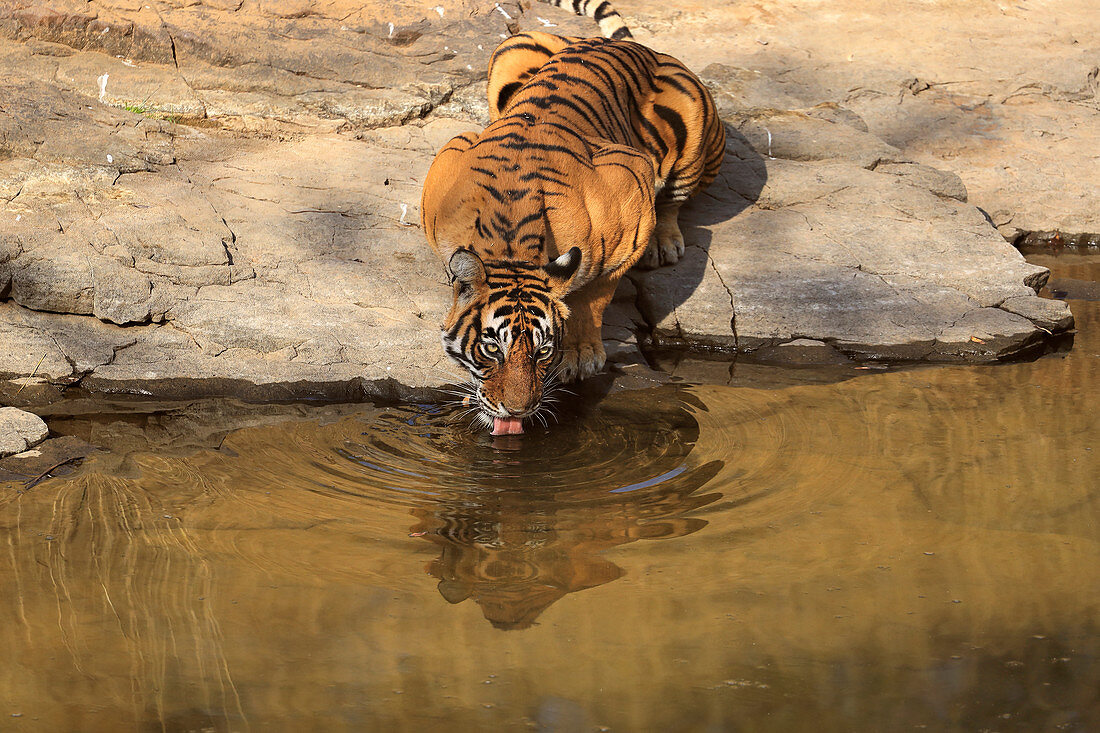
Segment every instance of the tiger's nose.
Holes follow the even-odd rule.
[[[504,408],[511,416],[519,416],[528,413],[537,406],[539,399],[537,395],[529,395],[519,398],[515,398],[501,402]]]

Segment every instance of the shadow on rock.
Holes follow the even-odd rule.
[[[718,176],[711,185],[691,199],[681,210],[679,221],[686,245],[685,255],[675,266],[649,271],[633,271],[631,277],[639,291],[639,308],[658,341],[664,336],[678,337],[680,329],[674,311],[708,281],[715,290],[715,317],[728,322],[730,318],[732,297],[710,265],[709,252],[714,238],[709,227],[732,219],[756,202],[768,178],[767,168],[763,158],[742,134],[726,123],[726,154]],[[728,338],[720,339],[710,346],[732,350],[736,344],[731,321]]]

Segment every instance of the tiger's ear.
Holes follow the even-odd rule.
[[[453,286],[456,306],[464,306],[468,304],[474,299],[476,291],[483,287],[487,280],[484,264],[478,255],[468,249],[460,248],[455,251],[448,262],[447,268],[450,280]]]
[[[569,251],[543,266],[543,270],[547,277],[552,291],[559,298],[564,296],[576,289],[573,285],[576,273],[581,262],[582,254],[579,247],[574,246]]]
[[[484,264],[478,255],[466,248],[458,248],[451,256],[447,266],[448,272],[452,283],[457,282],[464,286],[475,287],[484,284],[486,280],[486,274]]]

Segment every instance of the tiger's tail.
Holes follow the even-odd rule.
[[[591,17],[597,22],[603,35],[607,38],[616,39],[632,38],[632,34],[621,17],[609,0],[541,0],[541,1],[560,8],[570,9],[577,15]]]

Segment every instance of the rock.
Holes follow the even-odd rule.
[[[718,103],[731,102],[722,112],[733,113],[749,108],[811,111],[818,105],[835,105],[857,115],[869,132],[901,153],[907,160],[958,174],[973,203],[990,213],[1003,235],[1011,241],[1032,231],[1058,231],[1071,235],[1100,234],[1100,117],[1096,38],[1100,32],[1100,19],[1091,0],[1069,0],[1054,7],[1025,5],[998,8],[982,3],[960,4],[926,3],[915,0],[838,3],[810,12],[791,0],[779,0],[763,11],[734,3],[679,3],[674,23],[670,11],[658,5],[631,3],[619,7],[638,40],[682,59],[708,81],[718,81]]]
[[[13,71],[20,59],[7,56],[4,70],[0,74],[0,84],[5,102],[5,115],[0,118],[0,147],[14,155],[33,159],[41,163],[60,162],[70,167],[92,166],[117,173],[150,170],[152,165],[171,164],[170,137],[165,131],[166,124],[98,103],[95,99]]]
[[[759,154],[769,159],[779,158],[802,161],[820,161],[838,159],[850,160],[863,168],[872,168],[883,162],[903,162],[905,158],[900,151],[875,136],[848,125],[825,120],[797,111],[760,110],[733,114],[731,121],[735,128]]]
[[[604,315],[602,333],[607,361],[619,365],[635,364],[644,365],[646,361],[638,342],[637,333],[647,331],[647,325],[642,315],[636,307],[637,293],[629,278],[624,277],[613,301],[608,307]]]
[[[757,352],[756,357],[763,361],[785,364],[800,365],[830,365],[845,364],[850,361],[835,348],[822,341],[800,338],[780,344],[774,347],[765,347]]]
[[[66,355],[45,331],[30,324],[22,317],[26,311],[9,303],[0,303],[0,370],[0,377],[9,378],[32,375],[44,377],[57,382],[67,380],[73,373],[73,367]]]
[[[86,251],[70,237],[59,236],[54,241],[24,253],[13,262],[11,273],[11,296],[13,300],[31,309],[62,313],[83,314],[93,314],[93,273]]]
[[[121,178],[112,185],[118,190],[119,204],[110,208],[97,222],[112,234],[113,243],[123,249],[132,259],[185,268],[228,265],[230,261],[229,249],[233,243],[233,235],[222,219],[203,196],[201,188],[197,189],[188,181],[168,170],[155,173],[136,173]]]
[[[236,1],[171,4],[154,10],[145,3],[114,7],[97,15],[88,12],[83,1],[59,0],[49,8],[0,9],[0,36],[22,41],[39,59],[20,62],[39,81],[59,80],[101,101],[159,115],[222,119],[230,125],[250,125],[249,120],[272,119],[321,130],[334,119],[347,126],[361,128],[400,124],[422,117],[456,91],[484,78],[489,54],[507,28],[507,19],[490,4],[465,0],[439,0],[440,13],[413,2],[382,3],[366,7],[317,6],[311,3],[269,3],[245,6]],[[52,46],[48,60],[42,59],[46,45]],[[108,76],[104,89],[98,84],[104,73]],[[59,58],[58,47],[68,52]]]
[[[45,422],[36,415],[11,407],[0,407],[0,458],[25,451],[46,439],[48,432]]]
[[[801,111],[811,117],[815,117],[836,124],[847,125],[861,132],[870,132],[866,122],[857,114],[851,110],[831,102],[825,102]]]
[[[979,308],[966,313],[956,322],[937,335],[937,350],[945,359],[972,360],[975,355],[1001,358],[1013,356],[1026,350],[1042,338],[1030,320],[997,308]],[[1022,331],[1028,334],[1027,338],[1020,340],[1019,335]]]
[[[752,205],[722,178],[740,175],[741,160],[730,157],[709,195],[685,209],[681,221],[688,246],[684,259],[674,267],[636,274],[642,312],[653,325],[658,345],[701,346],[745,353],[799,339],[826,341],[845,354],[862,358],[913,360],[1001,359],[1017,354],[1034,344],[1051,323],[1072,323],[1065,303],[1046,301],[1026,311],[1045,275],[1046,269],[1027,264],[973,208],[890,172],[865,170],[861,153],[852,162],[802,163],[821,147],[816,141],[809,152],[787,149],[799,161],[773,160],[767,163],[767,179]],[[1010,298],[1017,313],[1034,313],[1036,322],[997,309]],[[974,348],[968,337],[986,335],[984,348]],[[975,332],[963,335],[961,323],[974,323]],[[810,136],[792,134],[791,145]]]
[[[735,67],[722,63],[711,63],[699,72],[699,77],[707,86],[711,92],[721,116],[726,117],[752,109],[792,109],[802,106],[801,99],[786,94],[782,84],[756,70]],[[865,124],[862,131],[866,131]]]
[[[879,163],[873,168],[876,172],[889,174],[898,176],[903,180],[919,188],[927,190],[941,197],[954,199],[963,202],[967,202],[967,191],[961,180],[956,174],[917,163],[906,162],[902,163],[887,163]]]
[[[37,312],[8,305],[0,307],[0,323],[7,317],[44,336],[63,356],[67,363],[66,380],[78,379],[85,374],[111,362],[119,350],[130,346],[151,329],[135,327],[121,328],[90,318],[71,315],[60,315]],[[48,373],[45,362],[39,373]]]
[[[999,307],[1004,310],[1021,316],[1028,319],[1038,327],[1051,332],[1060,332],[1068,330],[1073,327],[1073,318],[1061,300],[1053,300],[1026,296],[1006,298]]]
[[[150,320],[150,303],[152,288],[150,279],[130,267],[126,267],[107,257],[96,257],[91,259],[92,275],[94,286],[92,312],[97,318],[122,325],[133,323],[144,323]]]
[[[639,303],[641,312],[652,329],[656,344],[663,346],[706,346],[732,353],[737,351],[732,294],[714,267],[706,249],[693,243],[686,248],[682,260],[675,266],[643,273],[635,272],[630,275],[640,292]]]

